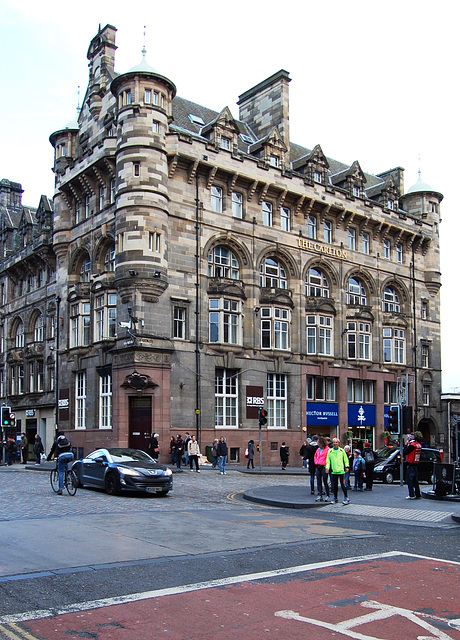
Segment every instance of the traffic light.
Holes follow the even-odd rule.
[[[268,414],[267,410],[260,408],[259,409],[259,426],[263,426],[267,424],[268,418]]]
[[[14,412],[9,414],[10,427],[15,427],[16,425],[16,415]]]
[[[389,412],[388,423],[390,432],[395,433],[400,433],[400,405],[394,405],[390,407]]]
[[[412,432],[413,428],[413,410],[412,406],[404,406],[402,409],[402,426],[405,433],[409,428]]]
[[[11,409],[10,407],[2,406],[1,409],[1,417],[2,427],[6,427],[10,426],[10,417]]]

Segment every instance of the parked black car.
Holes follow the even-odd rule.
[[[383,447],[377,451],[377,458],[374,469],[374,479],[383,481],[383,483],[391,484],[395,480],[400,480],[400,455],[399,448],[393,447]],[[418,465],[418,478],[420,482],[425,481],[432,485],[433,482],[433,464],[436,462],[441,462],[441,456],[439,450],[428,448],[422,448],[420,458]],[[404,480],[405,476],[406,463],[404,461]]]
[[[158,463],[148,455],[140,450],[123,448],[96,449],[86,457],[73,463],[72,469],[76,472],[78,480],[80,486],[88,486],[105,489],[108,494],[113,495],[125,490],[166,495],[173,487],[172,471],[164,465]]]

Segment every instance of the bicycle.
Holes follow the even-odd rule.
[[[79,482],[76,474],[73,470],[68,468],[68,463],[66,463],[64,475],[64,486],[67,491],[69,495],[73,496],[76,494]],[[56,458],[56,467],[51,471],[50,476],[50,483],[53,490],[56,494],[59,490],[58,467],[58,461]]]

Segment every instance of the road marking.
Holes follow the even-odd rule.
[[[429,510],[423,510],[400,508],[392,506],[386,507],[367,505],[349,504],[343,512],[344,514],[357,515],[368,515],[381,518],[422,522],[440,522],[451,516],[451,512],[445,512]],[[335,505],[331,505],[331,508],[327,507],[327,513],[330,513]]]
[[[336,623],[330,623],[320,620],[305,617],[293,611],[288,610],[274,612],[276,617],[302,622],[327,629],[357,640],[382,640],[376,637],[351,630],[361,625],[375,622],[397,616],[402,617],[414,623],[425,630],[430,632],[432,636],[416,636],[420,640],[424,638],[427,640],[452,640],[452,638],[441,630],[422,619],[423,615],[406,609],[389,605],[383,604],[373,601],[365,601],[360,603],[361,606],[374,609],[372,613],[353,618]]]
[[[0,624],[0,632],[2,632],[11,640],[40,640],[36,637],[25,630],[20,629],[15,623],[11,623],[6,626]]]
[[[85,611],[161,597],[226,586],[243,582],[247,582],[317,570],[319,569],[400,556],[432,561],[460,566],[460,562],[452,561],[393,550],[386,553],[372,554],[350,558],[338,559],[263,572],[237,575],[226,578],[168,588],[149,591],[72,604],[61,608],[40,610],[8,615],[0,617],[0,625],[55,617],[61,615]]]

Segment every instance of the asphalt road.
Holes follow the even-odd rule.
[[[244,491],[260,487],[301,486],[309,493],[308,476],[243,474],[231,469],[225,477],[205,468],[201,474],[186,472],[174,477],[174,491],[166,497],[110,496],[95,490],[79,490],[75,497],[58,497],[50,491],[48,474],[27,472],[20,466],[13,469],[0,468],[0,638],[26,638],[25,632],[5,626],[36,610],[55,611],[79,603],[161,589],[174,589],[207,581],[339,560],[397,552],[456,562],[460,562],[459,543],[460,526],[452,521],[451,514],[460,512],[460,505],[424,500],[406,502],[407,488],[375,484],[373,493],[351,494],[351,505],[341,504],[303,510],[277,508],[247,502],[241,497]],[[73,635],[69,637],[116,637],[110,636]]]

